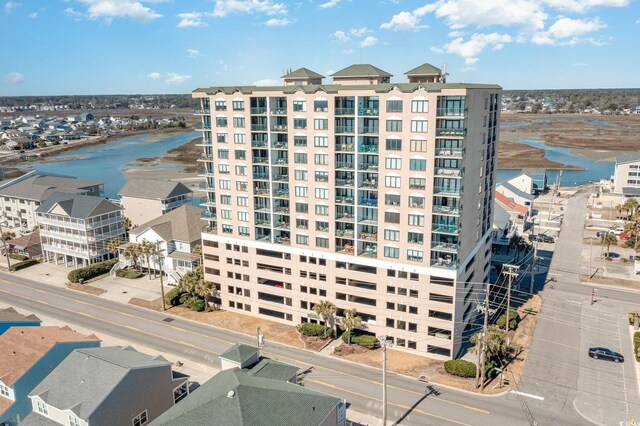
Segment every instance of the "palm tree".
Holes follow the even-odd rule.
[[[631,216],[636,210],[638,206],[638,201],[634,198],[628,198],[624,203],[622,207],[627,213],[627,218],[628,220]]]
[[[151,254],[154,252],[155,246],[154,244],[145,239],[139,244],[140,250],[141,255],[145,258],[148,271],[149,278],[151,281]]]
[[[487,359],[492,359],[502,360],[507,353],[508,347],[506,340],[506,334],[503,328],[491,324],[487,329],[485,337],[487,352]],[[470,341],[475,344],[474,350],[479,350],[481,340],[482,331],[472,335]]]
[[[355,309],[344,310],[344,315],[341,319],[339,324],[340,328],[346,332],[348,340],[347,339],[347,344],[350,344],[351,338],[351,334],[354,329],[360,326],[362,322],[362,318],[360,317]]]
[[[114,255],[118,252],[118,248],[121,242],[119,238],[113,238],[108,242],[107,249],[112,255]]]
[[[128,232],[132,227],[132,223],[130,219],[131,218],[125,217],[124,220],[124,227],[126,232]]]
[[[131,246],[131,248],[134,254],[135,254],[135,258],[138,260],[143,256],[141,244],[137,243]],[[142,271],[142,262],[138,262],[138,268],[141,273]]]
[[[194,255],[200,256],[200,265],[202,265],[204,264],[203,260],[202,256],[203,258],[202,246],[199,244],[197,244],[193,249],[191,253]]]
[[[611,244],[612,245],[617,245],[617,240],[616,236],[612,233],[610,232],[606,232],[606,233],[602,235],[601,240],[602,247],[606,246],[607,248],[607,253],[606,257],[608,258],[610,257],[610,253],[609,253]]]
[[[316,314],[321,317],[325,324],[324,337],[327,338],[327,328],[329,321],[333,319],[337,311],[337,307],[331,302],[327,300],[324,300],[314,305],[313,309]]]

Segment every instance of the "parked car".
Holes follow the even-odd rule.
[[[588,353],[591,358],[598,359],[613,361],[616,363],[624,362],[624,356],[621,354],[613,351],[607,348],[599,347],[594,347],[589,349]]]
[[[544,234],[538,234],[536,235],[530,235],[529,239],[530,239],[531,242],[535,242],[535,241],[539,242],[548,243],[554,243],[555,239],[551,236]]]
[[[610,229],[609,232],[615,234],[617,236],[623,233],[624,233],[624,228],[618,227],[620,228]]]
[[[605,235],[605,231],[597,231],[596,233],[596,237],[603,237],[601,236]]]
[[[630,237],[630,235],[623,232],[618,235],[618,238],[621,240],[628,240]]]

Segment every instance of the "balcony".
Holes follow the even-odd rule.
[[[194,114],[210,114],[211,111],[210,108],[206,107],[207,108],[195,108],[194,110]]]
[[[376,108],[367,108],[361,107],[363,108],[359,108],[359,116],[366,116],[377,117],[379,114],[379,110]]]
[[[359,152],[365,152],[378,153],[379,151],[379,147],[376,145],[364,145],[364,144],[359,146]]]
[[[354,134],[355,132],[355,127],[353,126],[345,126],[337,125],[336,128],[335,133],[338,134]]]
[[[377,181],[374,179],[371,180],[365,179],[359,183],[358,188],[377,188]]]
[[[435,233],[445,234],[452,235],[456,235],[460,232],[460,228],[459,224],[453,223],[448,224],[444,223],[439,223],[441,224],[432,224],[432,232]]]
[[[336,169],[344,169],[353,170],[354,168],[354,163],[352,162],[336,162]]]
[[[251,107],[250,110],[250,114],[253,115],[261,115],[266,113],[267,109],[266,107]]]
[[[459,196],[463,193],[461,188],[451,187],[447,187],[435,186],[434,189],[434,194],[437,195],[455,196]]]
[[[284,150],[288,149],[288,143],[284,142],[276,142],[274,143],[273,144],[273,148],[276,149],[284,149]]]
[[[285,245],[290,245],[290,238],[286,237],[276,237],[274,241],[276,244]]]
[[[354,186],[354,180],[352,179],[336,179],[336,183],[335,186],[344,187],[349,187],[353,188]]]
[[[200,161],[213,161],[213,155],[201,153],[198,157],[197,160]]]
[[[434,214],[448,215],[455,216],[460,216],[462,209],[458,207],[450,206],[433,205],[433,209],[432,209]]]
[[[274,189],[273,191],[273,195],[274,197],[283,198],[289,198],[289,190],[287,189]]]
[[[204,139],[203,137],[203,139],[197,142],[196,145],[197,146],[212,146],[212,141],[209,139]]]
[[[274,115],[285,115],[287,114],[287,110],[286,107],[284,108],[272,108],[271,110],[271,114]]]
[[[456,158],[462,158],[465,151],[461,148],[436,148],[435,152],[435,156],[437,157]]]
[[[276,165],[283,166],[287,166],[288,164],[288,158],[274,158],[273,164]]]
[[[468,109],[464,108],[437,108],[436,113],[437,117],[466,117],[468,113]]]
[[[270,129],[274,132],[287,132],[288,130],[288,126],[286,125],[273,125]]]
[[[269,161],[268,157],[252,157],[252,159],[253,163],[262,164],[267,164]]]
[[[374,171],[378,171],[379,166],[377,165],[379,164],[369,163],[360,163],[359,165],[359,169],[361,170]]]
[[[374,244],[366,244],[363,249],[359,251],[359,255],[363,257],[377,258],[377,246]]]
[[[336,107],[335,110],[335,115],[354,115],[355,113],[355,108],[342,108]]]
[[[217,219],[217,215],[207,210],[203,210],[205,211],[202,211],[201,216],[202,219],[212,220],[216,220]]]
[[[453,270],[457,269],[459,267],[459,263],[457,259],[450,257],[446,257],[442,258],[434,259],[432,257],[431,262],[431,266],[436,267]]]
[[[363,206],[377,207],[378,205],[378,200],[373,198],[369,198],[363,197],[359,199],[359,204]]]
[[[270,194],[270,190],[267,188],[254,188],[254,195],[264,195],[268,196]]]
[[[348,204],[350,205],[354,203],[354,198],[352,197],[337,197],[336,199],[336,203],[339,204]]]
[[[336,144],[335,146],[335,150],[338,152],[353,152],[354,150],[354,145],[352,144]]]
[[[353,255],[354,253],[354,248],[352,244],[347,243],[343,245],[336,245],[336,252],[342,254],[348,254]]]
[[[265,131],[266,133],[268,126],[267,128],[267,124],[252,124],[251,126],[251,130],[254,131]]]
[[[288,181],[289,177],[289,175],[287,175],[276,174],[273,178],[274,181]]]
[[[448,168],[437,168],[435,171],[435,176],[451,178],[461,178],[463,174],[461,170],[460,169]]]
[[[207,124],[206,122],[205,124],[201,123],[197,123],[195,126],[195,129],[198,130],[211,130],[211,124],[209,123]]]
[[[267,173],[253,173],[253,178],[257,180],[269,180],[269,174]]]
[[[263,148],[268,146],[268,143],[265,141],[252,141],[252,147],[257,148]]]
[[[377,241],[378,234],[377,233],[369,232],[362,232],[358,235],[361,240],[370,241]]]
[[[283,214],[287,215],[290,213],[290,209],[288,207],[284,206],[275,206],[274,208],[274,212],[279,214]]]
[[[355,231],[351,229],[346,229],[342,230],[340,229],[336,229],[336,236],[344,238],[353,239],[354,239],[355,233]]]
[[[458,253],[460,249],[460,243],[452,243],[444,242],[432,241],[431,246],[432,250],[450,253]]]
[[[439,137],[465,137],[467,133],[467,129],[444,128],[443,128],[436,128],[436,136]]]
[[[377,219],[376,217],[368,216],[363,216],[358,218],[358,223],[361,224],[377,224]]]
[[[353,222],[355,216],[353,215],[355,214],[345,213],[341,213],[336,215],[336,221],[347,222]]]
[[[270,228],[271,226],[271,225],[270,221],[266,220],[256,220],[254,224],[258,227]]]
[[[363,126],[363,127],[359,129],[359,133],[362,134],[378,134],[379,132],[379,128],[375,126]]]
[[[290,223],[285,221],[276,221],[274,228],[278,230],[289,230],[290,228]]]

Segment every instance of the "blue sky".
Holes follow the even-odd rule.
[[[404,81],[404,72],[426,61],[440,67],[446,62],[450,81],[497,83],[508,89],[563,88],[608,88],[639,87],[640,51],[640,0],[297,0],[15,0],[0,2],[0,33],[3,53],[0,63],[0,95],[110,94],[121,93],[187,93],[200,86],[277,83],[284,69],[305,66],[326,76],[353,63],[371,63],[395,75],[395,81]]]

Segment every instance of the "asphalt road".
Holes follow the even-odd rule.
[[[94,330],[98,337],[101,333],[164,352],[175,354],[181,359],[219,367],[218,355],[236,342],[252,343],[250,337],[149,310],[106,300],[87,294],[39,283],[5,273],[0,273],[0,299],[20,309],[56,318],[67,323]],[[429,394],[425,384],[415,379],[390,373],[388,377],[389,425],[397,421],[403,425],[525,425],[529,423],[519,399],[514,395],[498,398],[481,397],[437,387],[439,395]],[[305,386],[345,398],[356,411],[382,418],[382,392],[380,370],[273,343],[268,342],[263,354],[306,368],[314,367],[304,380]],[[539,417],[548,419],[550,425],[556,414],[542,410]]]

